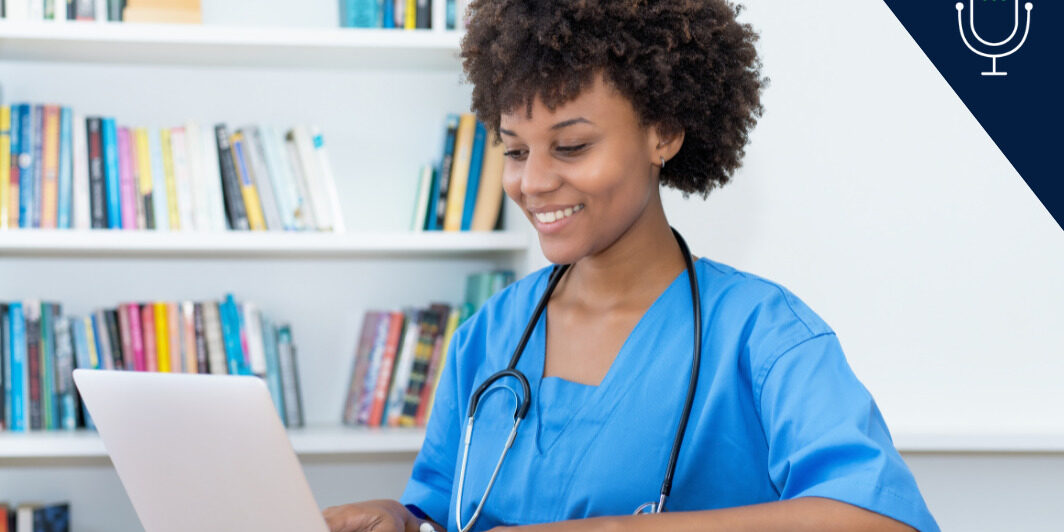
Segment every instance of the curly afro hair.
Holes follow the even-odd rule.
[[[474,0],[469,6],[467,27],[460,53],[467,79],[473,86],[472,109],[499,141],[500,115],[524,105],[529,116],[536,96],[551,110],[577,97],[598,73],[632,103],[642,127],[655,126],[665,135],[685,132],[683,147],[660,173],[660,183],[682,191],[685,197],[698,192],[705,198],[713,188],[726,184],[741,162],[749,133],[763,112],[759,97],[768,80],[760,75],[761,63],[754,47],[759,35],[748,25],[736,22],[741,9],[727,0]]]

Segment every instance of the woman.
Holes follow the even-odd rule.
[[[370,501],[325,509],[332,531],[497,530],[511,525],[527,531],[638,530],[938,530],[907,467],[896,452],[876,404],[850,370],[832,329],[791,292],[775,283],[706,258],[692,260],[701,314],[701,362],[666,513],[630,515],[643,502],[657,502],[690,383],[695,332],[694,304],[684,249],[666,221],[658,186],[705,195],[728,180],[740,164],[747,135],[760,113],[761,77],[753,30],[735,21],[738,10],[726,0],[479,0],[472,3],[462,50],[465,71],[474,86],[472,109],[505,144],[504,190],[536,228],[545,257],[564,266],[540,316],[533,311],[548,289],[554,267],[536,271],[495,296],[455,332],[425,438],[402,501]],[[516,365],[530,384],[530,405],[481,510],[477,511],[512,429],[521,385],[512,376],[495,382],[479,400],[467,464],[463,467],[463,433],[474,389],[509,363],[528,321],[535,325]]]

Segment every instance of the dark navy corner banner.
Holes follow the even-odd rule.
[[[1062,228],[1064,224],[1064,87],[1061,82],[1064,77],[1064,0],[884,0],[892,11]]]

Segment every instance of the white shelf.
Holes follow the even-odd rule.
[[[401,429],[389,428],[373,429],[333,426],[289,430],[289,437],[295,451],[299,456],[328,455],[348,455],[393,453],[414,454],[420,449],[424,436],[423,429]],[[0,461],[49,458],[100,458],[108,456],[101,440],[94,431],[79,430],[71,432],[63,431],[46,431],[22,433],[0,432]]]
[[[300,28],[94,22],[16,21],[0,21],[0,59],[40,61],[205,65],[212,66],[335,68],[349,67],[454,69],[458,67],[459,32],[453,31],[361,29],[349,28]]]
[[[336,256],[403,255],[417,256],[486,253],[502,253],[527,250],[530,238],[525,233],[501,231],[495,232],[358,232],[342,234],[307,232],[256,231],[200,232],[175,232],[100,230],[54,230],[18,229],[0,231],[0,257],[85,256],[186,257],[190,256],[228,258],[271,256],[291,258],[304,258]]]
[[[334,426],[289,430],[289,436],[296,454],[302,456],[378,454],[386,453],[416,454],[423,443],[424,430],[387,428],[373,429]],[[903,432],[895,435],[895,446],[904,453],[1064,453],[1064,433],[1041,432],[1025,434]],[[0,461],[51,458],[100,458],[108,456],[101,441],[95,432],[81,430],[73,432],[53,431],[21,433],[0,432]]]

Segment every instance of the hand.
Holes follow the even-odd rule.
[[[330,507],[323,510],[323,515],[329,527],[330,532],[417,532],[422,520],[411,514],[407,508],[395,500],[373,500]]]

